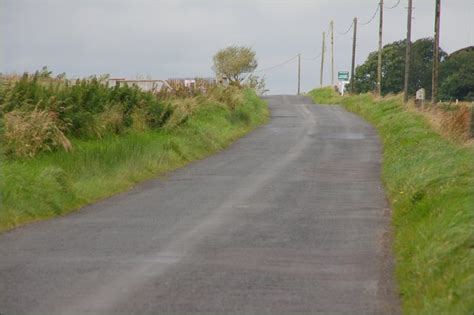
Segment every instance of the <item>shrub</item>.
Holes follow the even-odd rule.
[[[0,90],[0,110],[5,113],[17,110],[27,112],[36,109],[57,113],[57,118],[70,127],[63,131],[69,136],[81,138],[101,138],[107,133],[121,133],[127,128],[137,128],[137,113],[141,112],[142,118],[146,117],[147,125],[152,128],[159,128],[164,124],[171,114],[170,110],[160,98],[165,96],[143,91],[135,86],[116,86],[112,88],[105,84],[101,78],[94,77],[73,81],[62,78],[52,78],[38,73],[31,75],[25,73],[21,78],[5,82]]]

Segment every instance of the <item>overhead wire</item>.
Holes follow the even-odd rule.
[[[249,76],[254,73],[269,71],[284,65],[292,61],[297,58],[301,54],[298,54],[278,64],[265,68],[261,69],[257,69],[253,71],[249,74]],[[364,26],[368,25],[373,22],[373,21],[379,12],[381,4],[380,1],[375,11],[372,16],[367,22],[359,23],[359,25]],[[354,22],[352,22],[349,27],[345,32],[340,32],[336,31],[337,34],[342,36],[348,34],[350,31],[354,26]],[[301,57],[302,60],[309,60],[307,61],[315,60],[319,59],[322,55],[322,52],[317,55],[317,56],[309,58]],[[389,9],[393,9],[399,6],[401,2],[401,0],[397,0],[397,2],[392,6],[388,7],[384,6],[384,8]],[[327,33],[326,31],[326,38],[330,37],[330,33],[329,31],[331,26],[330,27],[329,25]]]
[[[275,68],[282,66],[290,62],[298,57],[298,54],[289,59],[282,62],[273,66],[261,69],[257,69],[251,73],[259,72],[262,72],[274,69]]]
[[[351,30],[354,25],[354,22],[352,22],[348,29],[346,30],[348,31],[342,32],[338,32],[336,29],[336,33],[339,35],[344,35],[348,34],[350,30]]]
[[[377,8],[370,20],[364,23],[360,23],[358,24],[364,26],[370,24],[375,18],[380,9],[380,5],[381,4],[377,5]]]
[[[314,57],[308,58],[303,57],[300,59],[308,61],[313,61],[318,59],[322,56],[322,52],[320,53]]]
[[[383,8],[390,9],[388,10],[393,9],[397,7],[398,7],[401,1],[402,0],[398,0],[395,5],[394,5],[390,7],[383,6],[385,7]]]

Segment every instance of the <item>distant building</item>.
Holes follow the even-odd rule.
[[[110,78],[108,81],[109,86],[121,86],[125,85],[132,86],[136,86],[142,90],[145,91],[155,92],[155,93],[160,91],[164,88],[170,88],[170,85],[164,80],[130,80],[122,78]]]

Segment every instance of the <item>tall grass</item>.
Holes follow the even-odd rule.
[[[145,92],[134,86],[119,86],[109,87],[105,81],[99,77],[92,77],[73,81],[62,78],[61,79],[44,76],[38,73],[32,74],[25,73],[20,79],[3,79],[3,88],[0,94],[0,110],[5,113],[16,110],[26,112],[37,109],[55,113],[61,121],[69,125],[67,136],[94,138],[95,134],[89,132],[95,128],[97,116],[112,110],[122,113],[121,125],[125,128],[131,127],[132,122],[131,115],[138,106],[155,118],[153,127],[160,127],[165,122],[156,119],[166,119],[167,103],[168,98],[160,98],[150,92]]]
[[[395,232],[394,249],[396,260],[396,274],[405,313],[412,314],[473,314],[474,310],[474,150],[441,136],[420,113],[408,111],[404,108],[400,97],[377,99],[368,94],[345,97],[336,96],[330,89],[312,90],[310,94],[316,103],[341,104],[347,109],[360,115],[373,124],[379,132],[384,145],[383,168],[382,175],[388,197],[393,209],[393,224]]]
[[[60,121],[55,113],[42,110],[35,109],[29,112],[13,111],[5,114],[5,124],[3,134],[3,150],[5,154],[21,157],[32,157],[42,150],[51,150],[55,148],[60,147],[69,152],[73,146],[63,133],[67,125]]]
[[[266,121],[267,111],[265,103],[259,99],[252,90],[235,90],[241,101],[230,106],[225,98],[217,101],[209,97],[199,97],[180,100],[181,104],[175,104],[177,110],[172,111],[167,120],[168,125],[161,128],[143,128],[139,130],[130,129],[120,135],[111,133],[95,139],[73,137],[71,141],[74,149],[70,152],[60,150],[51,152],[43,151],[33,158],[11,159],[4,160],[1,166],[1,177],[0,231],[9,229],[22,224],[64,214],[94,201],[125,190],[139,182],[179,167],[193,160],[200,159],[224,147],[237,138]],[[135,123],[143,122],[145,114],[135,112]],[[117,124],[110,122],[111,129]],[[110,114],[107,119],[115,120]]]

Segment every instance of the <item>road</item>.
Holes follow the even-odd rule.
[[[198,312],[286,313],[291,312],[373,314],[398,312],[398,305],[392,280],[393,264],[389,247],[390,214],[380,179],[381,147],[375,130],[360,118],[337,106],[316,106],[303,96],[273,96],[267,98],[272,114],[270,123],[256,130],[216,155],[193,163],[164,177],[144,183],[128,192],[108,199],[67,216],[23,227],[0,235],[0,314],[137,314],[163,312],[181,313]]]

